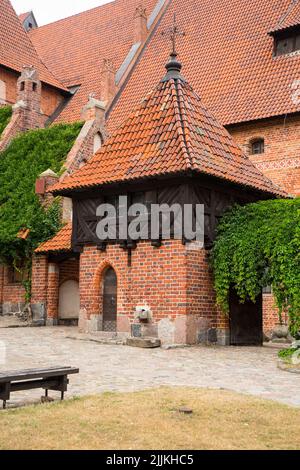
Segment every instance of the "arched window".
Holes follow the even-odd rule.
[[[6,83],[4,81],[0,80],[0,103],[2,104],[6,103]]]
[[[98,132],[94,137],[94,144],[93,149],[95,154],[101,147],[102,145],[102,136],[100,132]]]
[[[263,138],[259,138],[252,140],[250,144],[250,153],[253,155],[260,154],[264,153],[265,149],[265,143]]]

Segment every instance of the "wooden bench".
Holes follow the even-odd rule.
[[[79,373],[79,369],[70,367],[52,367],[54,368],[38,369],[32,369],[16,371],[0,372],[0,398],[3,402],[3,409],[5,409],[7,400],[9,400],[11,392],[23,391],[40,388],[45,390],[45,396],[48,397],[48,390],[61,391],[61,400],[64,400],[64,392],[66,392],[68,384],[69,384],[68,375]]]

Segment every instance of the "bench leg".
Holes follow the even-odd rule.
[[[45,389],[45,397],[48,398],[48,389]]]
[[[6,400],[3,400],[3,409],[6,409]]]
[[[61,400],[64,400],[64,391],[62,391],[61,394]]]

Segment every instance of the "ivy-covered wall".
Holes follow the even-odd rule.
[[[8,124],[11,118],[12,112],[12,108],[9,106],[3,106],[5,107],[0,107],[0,139],[4,130]]]
[[[290,328],[292,333],[296,338],[300,333],[300,197],[293,200],[271,200],[250,204],[242,207],[238,206],[224,216],[218,228],[218,234],[213,251],[212,259],[218,304],[227,312],[229,308],[228,302],[230,287],[235,288],[242,302],[249,298],[254,301],[260,293],[264,286],[271,285],[280,311],[288,311],[290,318]]]
[[[30,259],[33,251],[40,243],[54,235],[60,227],[60,205],[56,199],[47,211],[41,206],[35,191],[35,181],[40,174],[49,168],[58,174],[61,170],[65,159],[82,127],[82,123],[62,124],[47,128],[30,131],[20,135],[14,139],[6,150],[0,153],[0,261],[10,263],[26,257]],[[22,228],[30,228],[30,234],[26,240],[19,239],[17,235]]]

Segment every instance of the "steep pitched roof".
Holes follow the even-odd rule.
[[[68,87],[82,85],[56,121],[72,121],[80,119],[80,111],[87,102],[89,94],[95,93],[97,97],[101,96],[102,83],[101,78],[101,70],[104,59],[109,60],[117,70],[120,67],[134,42],[134,27],[133,20],[136,7],[140,4],[142,0],[117,0],[104,5],[32,30],[29,34],[40,56],[52,72]],[[143,0],[148,14],[148,16],[152,11],[158,0]]]
[[[20,20],[16,14],[9,0],[0,0],[0,64],[18,72],[22,71],[24,65],[32,65],[38,70],[40,79],[44,82],[57,88],[66,91],[66,89],[54,76],[47,68],[40,59],[28,35],[25,31]]]
[[[72,227],[72,223],[69,223],[64,227],[51,239],[41,244],[35,251],[35,253],[40,254],[52,252],[55,253],[62,251],[72,251],[71,245]]]
[[[276,26],[272,31],[273,32],[279,31],[285,29],[298,25],[299,25],[300,21],[300,4],[299,0],[290,0],[290,3],[287,9],[281,17]]]
[[[121,126],[105,143],[102,148],[84,167],[51,188],[52,192],[63,194],[113,183],[166,175],[173,175],[188,172],[207,174],[220,179],[273,194],[285,194],[259,171],[237,145],[229,134],[218,122],[203,105],[199,97],[179,73],[180,65],[173,57],[167,66],[168,74],[128,117]]]
[[[292,100],[292,84],[297,77],[300,66],[300,55],[273,57],[273,39],[268,33],[287,10],[292,0],[184,0],[184,9],[181,0],[171,0],[170,5],[157,30],[115,103],[108,117],[108,127],[111,133],[121,124],[129,112],[159,79],[169,46],[168,41],[160,34],[172,24],[172,16],[176,11],[178,26],[187,33],[178,46],[181,58],[185,66],[185,75],[200,95],[203,101],[223,125],[227,125],[300,111],[300,105]]]

